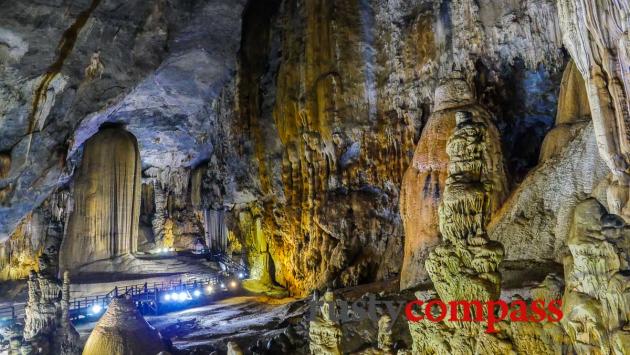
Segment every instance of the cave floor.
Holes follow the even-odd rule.
[[[299,323],[306,308],[304,302],[293,298],[275,299],[263,296],[238,296],[217,301],[211,304],[155,316],[146,316],[145,319],[165,337],[170,339],[175,347],[183,354],[191,353],[200,354],[209,353],[213,350],[225,351],[225,347],[228,341],[236,341],[244,350],[255,344],[260,337],[269,338],[283,332],[288,325]],[[81,341],[85,342],[96,322],[80,324],[76,326],[81,336]]]

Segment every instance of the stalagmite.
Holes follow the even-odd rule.
[[[129,300],[121,298],[117,298],[112,301],[107,310],[91,333],[87,340],[83,351],[83,355],[124,355],[147,354],[157,354],[167,349],[159,332],[149,325],[136,308],[133,302]]]
[[[81,164],[76,174],[74,186],[74,208],[69,220],[67,235],[63,242],[60,259],[62,269],[76,272],[77,268],[88,263],[136,252],[139,220],[141,187],[140,180],[140,161],[137,143],[133,135],[117,127],[105,127],[86,142]]]
[[[630,354],[630,234],[621,218],[608,212],[597,200],[590,198],[578,205],[575,210],[573,226],[567,243],[570,253],[564,259],[566,287],[563,302],[564,317],[562,323],[569,337],[574,351],[579,355],[594,354]]]
[[[63,284],[52,276],[45,276],[32,272],[28,281],[28,300],[25,311],[24,342],[22,349],[29,348],[41,349],[38,353],[49,355],[74,355],[80,353],[79,342],[79,335],[70,322],[68,313],[70,294],[70,283],[68,273],[64,274]]]
[[[498,299],[500,294],[501,276],[497,267],[503,258],[503,248],[501,244],[487,239],[486,228],[492,209],[492,192],[496,185],[491,177],[493,163],[502,162],[500,152],[491,150],[489,131],[487,125],[474,119],[472,113],[467,111],[457,111],[456,116],[456,126],[446,145],[446,151],[449,157],[447,169],[448,174],[441,203],[439,207],[439,226],[444,242],[431,251],[426,262],[426,268],[440,299],[444,302],[468,300],[485,302]],[[511,351],[512,345],[485,333],[481,323],[458,322],[421,322],[409,322],[412,337],[414,353],[438,353],[465,354],[472,353],[487,354]],[[481,316],[476,308],[474,316]]]
[[[165,227],[168,216],[167,201],[167,193],[163,187],[159,183],[156,179],[153,180],[154,202],[155,208],[151,222],[153,231],[154,239],[157,247],[164,247]]]
[[[394,352],[393,348],[394,344],[392,337],[392,320],[390,316],[386,314],[380,317],[378,324],[378,348],[384,355],[393,354]]]
[[[336,321],[331,318],[332,313],[336,312],[335,296],[332,291],[326,291],[323,297],[317,301],[323,302],[320,311],[315,320],[310,321],[309,325],[310,353],[313,355],[342,355],[341,345],[342,335],[341,325]],[[317,293],[314,293],[314,297],[317,298]]]
[[[229,341],[227,345],[227,355],[242,355],[244,354],[240,347],[236,342],[230,341]]]
[[[434,110],[423,131],[412,161],[404,176],[401,193],[400,208],[405,230],[404,260],[402,265],[400,287],[404,289],[425,281],[428,275],[422,267],[429,251],[439,243],[438,207],[442,198],[448,171],[448,157],[446,151],[447,140],[455,126],[455,115],[458,110],[465,109],[475,113],[478,120],[486,125],[488,139],[486,143],[488,151],[492,152],[483,176],[493,188],[489,192],[489,213],[498,208],[507,195],[508,190],[504,168],[501,158],[499,133],[492,123],[491,116],[484,108],[477,104],[473,94],[465,81],[458,79],[451,79],[436,89]]]

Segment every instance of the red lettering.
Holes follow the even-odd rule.
[[[446,316],[447,310],[446,304],[443,301],[439,300],[431,300],[426,304],[425,311],[426,318],[430,320],[431,321],[436,322],[443,321]],[[436,318],[431,311],[434,305],[436,305],[439,307],[440,311],[439,316]]]
[[[405,313],[407,317],[408,320],[412,322],[417,322],[424,319],[425,318],[421,315],[417,315],[413,313],[413,308],[416,304],[420,309],[424,302],[419,300],[415,300],[413,301],[408,302],[405,308]]]
[[[551,322],[558,322],[562,319],[563,315],[563,313],[561,309],[562,304],[562,300],[552,300],[548,305],[548,310],[551,314],[548,315],[548,321]],[[554,319],[553,315],[557,316]]]
[[[534,314],[531,318],[530,316],[530,321],[535,322],[540,322],[544,320],[546,318],[547,314],[545,308],[545,302],[542,300],[534,300],[532,303],[532,310]]]
[[[483,320],[483,304],[479,301],[449,301],[448,304],[450,308],[450,317],[449,321],[464,321],[468,322],[472,321],[471,312],[471,305],[475,305],[475,321],[479,322]],[[463,312],[462,319],[458,319],[459,306],[462,306]]]
[[[516,300],[510,303],[510,308],[516,308],[510,314],[510,320],[516,322],[526,322],[528,321],[527,310],[527,305],[525,301],[521,300]]]
[[[486,333],[492,333],[497,332],[494,326],[495,323],[505,319],[508,313],[508,306],[506,302],[502,300],[498,300],[496,301],[490,301],[486,302],[488,316],[487,323]],[[498,317],[496,317],[495,310],[495,306],[499,306],[500,313]]]

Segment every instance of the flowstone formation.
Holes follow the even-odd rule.
[[[607,194],[608,211],[622,216],[626,219],[630,218],[629,192],[630,188],[630,106],[630,95],[628,91],[630,84],[630,8],[627,0],[561,0],[557,3],[563,42],[584,80],[590,106],[599,151],[611,172],[611,181]]]
[[[79,335],[69,320],[70,279],[66,272],[62,283],[53,276],[32,272],[29,277],[28,284],[28,300],[25,311],[25,321],[22,347],[22,354],[29,354],[35,349],[37,354],[52,355],[74,355],[80,353],[79,340]]]
[[[542,144],[539,161],[543,162],[552,157],[559,155],[562,151],[588,123],[591,115],[586,88],[584,81],[574,62],[570,60],[563,73],[554,128],[548,132]]]
[[[61,268],[76,273],[79,267],[89,263],[137,252],[141,189],[140,178],[140,160],[137,142],[132,134],[119,127],[105,126],[98,133],[87,141],[80,166],[74,184],[73,193],[74,207],[68,223],[68,229],[61,248],[60,260]]]
[[[318,292],[314,293],[313,301],[324,302],[320,308],[320,312],[315,319],[309,322],[310,355],[342,355],[342,349],[341,345],[342,337],[342,330],[338,320],[335,320],[331,317],[337,310],[333,308],[336,307],[335,297],[332,291],[326,291],[324,295],[320,300],[317,296]]]
[[[591,198],[578,205],[575,210],[573,228],[567,243],[570,253],[564,259],[566,287],[563,302],[564,317],[562,323],[567,333],[574,351],[579,355],[586,354],[630,354],[630,233],[621,217],[610,213],[596,200]]]
[[[164,341],[158,331],[149,325],[136,308],[135,304],[130,300],[122,298],[117,298],[110,303],[108,308],[97,324],[88,338],[83,351],[83,355],[121,355],[144,354],[155,354],[168,351]]]
[[[490,157],[488,149],[488,130],[486,124],[474,121],[472,113],[465,111],[458,111],[456,115],[456,127],[446,146],[446,151],[449,157],[448,172],[442,202],[439,208],[440,231],[443,237],[443,244],[439,245],[430,253],[425,265],[440,299],[445,302],[466,300],[484,302],[498,299],[500,294],[501,277],[497,267],[503,258],[503,248],[501,244],[489,240],[486,233],[486,226],[491,211],[489,198],[493,185],[488,176],[488,161],[501,161],[501,156]],[[511,345],[484,333],[483,323],[461,322],[438,323],[423,321],[409,324],[413,340],[413,349],[414,353],[433,354],[448,353],[452,354],[489,353],[493,351],[503,351]],[[475,317],[483,316],[475,313]]]

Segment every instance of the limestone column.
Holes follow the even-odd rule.
[[[136,252],[139,220],[141,189],[141,167],[137,142],[132,134],[118,127],[104,127],[85,143],[82,161],[75,176],[73,189],[74,205],[68,224],[68,232],[62,244],[60,259],[62,271],[67,270],[74,274],[80,266],[96,261]]]

